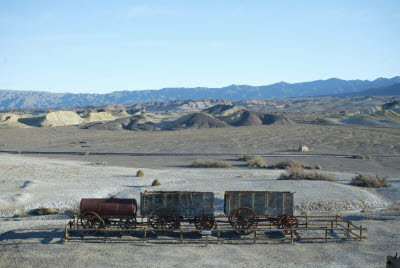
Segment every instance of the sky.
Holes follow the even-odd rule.
[[[219,0],[207,1],[100,1],[81,1],[0,0],[0,89],[29,90],[81,93],[105,93],[120,90],[158,89],[168,87],[221,87],[233,84],[266,85],[282,81],[292,83],[337,77],[343,79],[373,79],[400,75],[400,0],[353,1],[349,0],[321,1],[251,1]]]

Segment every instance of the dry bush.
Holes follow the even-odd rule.
[[[325,174],[316,172],[312,172],[306,171],[302,168],[296,167],[298,168],[287,168],[286,173],[282,173],[278,179],[279,180],[316,180],[329,181],[334,182],[339,180],[333,176],[329,174]]]
[[[394,206],[383,209],[380,211],[400,211],[400,205],[396,205],[398,206]]]
[[[387,182],[387,178],[383,177],[382,177],[377,174],[373,176],[366,174],[358,174],[357,176],[353,177],[350,183],[351,185],[360,187],[375,188],[380,188],[389,186],[391,185]]]
[[[30,215],[25,211],[21,211],[13,215],[14,218],[28,217]]]
[[[253,157],[252,155],[248,154],[244,154],[237,159],[240,161],[247,161]]]
[[[247,165],[248,167],[259,168],[265,168],[267,166],[264,160],[261,156],[254,156],[247,160]]]
[[[90,152],[85,152],[85,156],[91,155],[90,154]]]
[[[324,168],[319,164],[318,164],[314,166],[314,169],[317,169],[320,170]]]
[[[142,170],[138,170],[136,176],[139,177],[144,177],[144,172]]]
[[[224,161],[220,160],[214,160],[202,159],[198,159],[194,161],[191,166],[194,167],[214,168],[232,168],[232,165]]]
[[[358,155],[353,155],[352,158],[355,159],[360,159],[364,160],[368,159],[372,159],[372,158],[371,156],[367,156],[360,154],[356,154]]]
[[[94,162],[96,163],[91,163],[91,165],[98,166],[108,166],[108,162]]]
[[[74,209],[66,209],[65,208],[64,213],[72,214],[77,213]]]
[[[43,207],[33,210],[32,214],[35,215],[45,215],[56,214],[60,212],[57,209],[53,208],[48,208]]]
[[[299,161],[293,160],[287,160],[278,163],[274,165],[268,166],[268,168],[279,169],[285,169],[289,168],[293,169],[294,168],[313,169],[313,168],[317,169],[321,169],[323,168],[319,165],[314,166],[314,167],[305,163]],[[318,166],[318,168],[316,167]]]
[[[157,179],[155,179],[152,183],[151,187],[152,186],[157,186],[161,185],[161,182]]]

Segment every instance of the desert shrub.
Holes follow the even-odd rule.
[[[314,167],[305,163],[299,161],[293,160],[286,160],[288,161],[283,161],[278,163],[274,165],[268,166],[268,168],[281,169],[294,168],[313,169]],[[323,168],[319,165],[317,165],[322,168],[316,168],[319,169]]]
[[[144,172],[142,170],[138,170],[136,176],[139,177],[144,177]]]
[[[194,161],[191,166],[194,167],[214,168],[231,168],[232,166],[232,165],[224,161],[220,160],[214,160],[202,159],[198,159]]]
[[[368,159],[372,159],[372,157],[371,156],[367,156],[360,154],[356,154],[358,155],[353,155],[352,158],[355,159],[362,159],[363,160]]]
[[[316,180],[329,181],[333,182],[338,181],[335,177],[329,174],[325,174],[316,172],[305,171],[303,168],[299,167],[295,168],[288,168],[285,173],[282,173],[278,179],[279,180]]]
[[[400,205],[396,205],[396,206],[389,207],[381,210],[382,211],[400,211]]]
[[[152,183],[151,187],[152,186],[157,186],[161,185],[161,182],[157,179],[155,179]]]
[[[246,161],[252,158],[253,156],[249,154],[244,154],[237,159],[241,161]]]
[[[259,168],[265,168],[267,166],[264,161],[264,159],[260,156],[254,156],[247,160],[247,165],[248,167]]]
[[[322,168],[323,167],[319,164],[318,164],[314,166],[314,170],[315,169],[321,170]]]
[[[21,211],[13,215],[14,218],[27,217],[30,215],[25,211]]]
[[[96,163],[91,163],[91,165],[100,166],[108,166],[108,162],[94,162]]]
[[[77,212],[73,209],[66,209],[65,208],[64,213],[72,214]]]
[[[387,178],[383,177],[382,177],[377,174],[373,176],[366,174],[358,174],[357,176],[353,177],[350,183],[351,185],[360,187],[375,188],[380,188],[390,186],[388,182],[387,183]]]
[[[56,214],[60,212],[57,209],[53,208],[48,208],[43,207],[36,209],[32,211],[32,214],[35,215],[45,215]]]
[[[85,152],[85,156],[91,155],[90,154],[90,152]]]

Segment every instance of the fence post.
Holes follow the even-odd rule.
[[[306,228],[308,228],[308,218],[307,213],[305,217],[306,217]]]
[[[107,227],[105,227],[105,243],[107,243]]]
[[[291,235],[291,243],[293,243],[294,239],[293,240],[294,234],[294,230],[292,225],[290,233]]]
[[[256,243],[257,235],[257,230],[255,230],[254,233],[254,243]]]
[[[360,225],[360,242],[362,240],[362,236],[363,234],[362,229],[362,225]]]
[[[67,241],[68,233],[68,229],[67,231],[68,227],[67,225],[65,228],[65,233],[64,240],[65,244]]]
[[[143,240],[144,238],[144,243],[147,243],[146,236],[147,234],[146,227],[144,227],[144,236]]]
[[[333,232],[333,221],[331,221],[331,230],[329,231]]]
[[[334,228],[338,228],[338,215],[336,213],[336,227]]]
[[[326,226],[325,231],[325,242],[327,242],[328,238],[328,226]]]
[[[180,235],[181,243],[183,243],[183,235],[182,228],[180,228]]]
[[[220,244],[220,230],[218,230],[218,244]]]

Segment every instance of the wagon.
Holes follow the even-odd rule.
[[[120,229],[134,229],[136,226],[137,203],[135,199],[119,199],[115,197],[105,198],[101,199],[95,198],[85,198],[81,199],[80,208],[80,213],[78,219],[78,223],[82,229],[82,234],[94,233],[97,229],[109,226],[116,226]]]
[[[148,226],[154,229],[171,230],[171,231],[180,227],[182,222],[187,222],[190,224],[195,224],[196,229],[201,230],[208,230],[213,228],[216,224],[214,216],[214,192],[196,192],[174,191],[160,191],[148,192],[146,191],[141,194],[141,216],[147,216],[147,222]]]
[[[234,230],[238,233],[243,235],[252,233],[257,227],[259,222],[271,222],[285,234],[289,234],[289,229],[298,227],[298,219],[293,214],[293,193],[287,192],[259,191],[226,191],[224,197],[224,210],[229,222]]]

